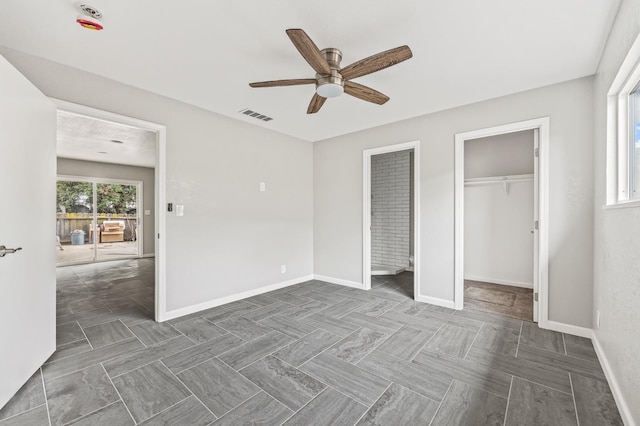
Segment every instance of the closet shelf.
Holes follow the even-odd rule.
[[[521,174],[519,175],[498,176],[475,178],[469,178],[464,180],[464,185],[467,186],[490,185],[491,184],[503,184],[506,195],[509,193],[509,184],[514,183],[530,181],[534,180],[534,174]]]

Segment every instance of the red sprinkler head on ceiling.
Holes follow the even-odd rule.
[[[78,17],[76,21],[78,24],[84,28],[98,31],[103,29],[104,28],[102,24],[97,20],[86,16],[78,16]]]

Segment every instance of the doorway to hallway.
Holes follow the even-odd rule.
[[[368,290],[377,285],[391,283],[415,300],[420,300],[419,290],[419,228],[420,220],[419,207],[420,161],[418,141],[363,150],[363,288]]]
[[[127,202],[118,210],[106,205],[103,218],[96,212],[97,219],[88,231],[89,237],[98,244],[110,244],[105,250],[120,251],[122,243],[141,244],[137,256],[154,258],[154,313],[156,321],[163,321],[166,317],[166,210],[160,206],[166,206],[166,126],[56,99],[51,99],[58,107],[58,130],[57,153],[58,175],[69,176],[96,177],[100,183],[121,185],[119,192],[131,191],[131,185],[136,185],[136,208],[127,210]],[[104,251],[102,259],[106,260],[110,256]],[[88,135],[101,135],[97,138],[82,137]],[[140,169],[146,169],[147,173],[140,174]],[[68,119],[61,123],[60,116]],[[104,186],[105,190],[117,188]],[[143,188],[137,185],[142,181]],[[114,214],[127,216],[114,217]],[[96,193],[96,210],[98,205]],[[136,222],[131,221],[135,216]]]

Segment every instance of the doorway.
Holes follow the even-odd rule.
[[[536,135],[534,129],[468,140],[464,144],[464,306],[471,309],[498,314],[526,321],[533,321],[533,308],[534,194],[534,152]]]
[[[419,281],[419,245],[419,142],[415,141],[372,149],[363,150],[363,288],[369,291],[372,287],[372,279],[376,283],[386,280],[415,300],[419,299],[418,285]]]
[[[524,220],[530,221],[525,230],[519,230],[530,235],[520,235],[521,239],[531,239],[530,257],[524,261],[534,265],[531,272],[532,280],[532,319],[544,329],[548,320],[548,219],[548,152],[549,118],[537,119],[463,133],[455,135],[455,282],[454,301],[456,310],[464,308],[465,259],[465,245],[467,232],[465,232],[465,214],[467,210],[465,198],[465,180],[467,185],[497,185],[492,187],[493,193],[498,189],[506,193],[510,190],[517,190],[520,195],[526,198],[526,188],[531,185],[533,190],[533,211],[529,218],[524,214]],[[533,173],[517,173],[511,174],[504,173],[497,177],[493,176],[465,179],[465,143],[508,134],[533,135],[533,149],[530,151],[533,163]],[[525,266],[517,272],[510,271],[512,284],[528,284],[526,277],[529,273]],[[512,207],[518,205],[517,199],[509,200]],[[512,278],[518,274],[526,278],[520,280]],[[469,234],[479,234],[475,228]],[[507,237],[505,241],[509,247],[511,243]],[[520,223],[516,225],[522,228],[524,224]],[[510,262],[507,258],[500,262]],[[471,226],[472,220],[466,223]],[[526,245],[526,241],[519,246]],[[527,207],[517,206],[521,209]]]
[[[165,209],[160,207],[166,205],[166,127],[162,125],[89,107],[51,98],[58,108],[58,112],[86,117],[95,123],[109,124],[134,129],[153,134],[153,142],[151,148],[153,152],[150,165],[152,169],[153,183],[138,194],[142,197],[146,194],[152,195],[152,200],[145,203],[144,211],[137,209],[137,217],[145,217],[150,224],[136,233],[136,237],[144,247],[143,257],[153,257],[154,285],[153,298],[155,320],[162,323],[166,318],[166,216]],[[114,137],[108,141],[114,146],[122,145],[119,138]],[[104,183],[122,183],[129,184],[133,181],[115,182],[109,179],[99,178]],[[63,156],[63,160],[73,161],[73,157]],[[145,240],[142,234],[145,230],[149,237]],[[66,175],[76,176],[80,173],[71,172]],[[87,143],[87,149],[91,149],[91,144]],[[119,232],[114,225],[114,231]],[[58,151],[59,162],[61,157]],[[105,154],[98,152],[101,156]]]

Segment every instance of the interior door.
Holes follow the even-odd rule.
[[[533,244],[534,262],[533,269],[534,273],[533,282],[533,290],[534,294],[533,301],[533,321],[538,323],[538,315],[539,305],[538,301],[539,287],[539,239],[540,235],[539,228],[539,130],[537,127],[534,131],[534,205]]]
[[[55,246],[55,215],[51,213],[55,202],[56,153],[56,106],[0,55],[0,244],[9,249],[22,248],[14,253],[0,250],[0,332],[2,347],[0,359],[0,409],[55,350]]]

